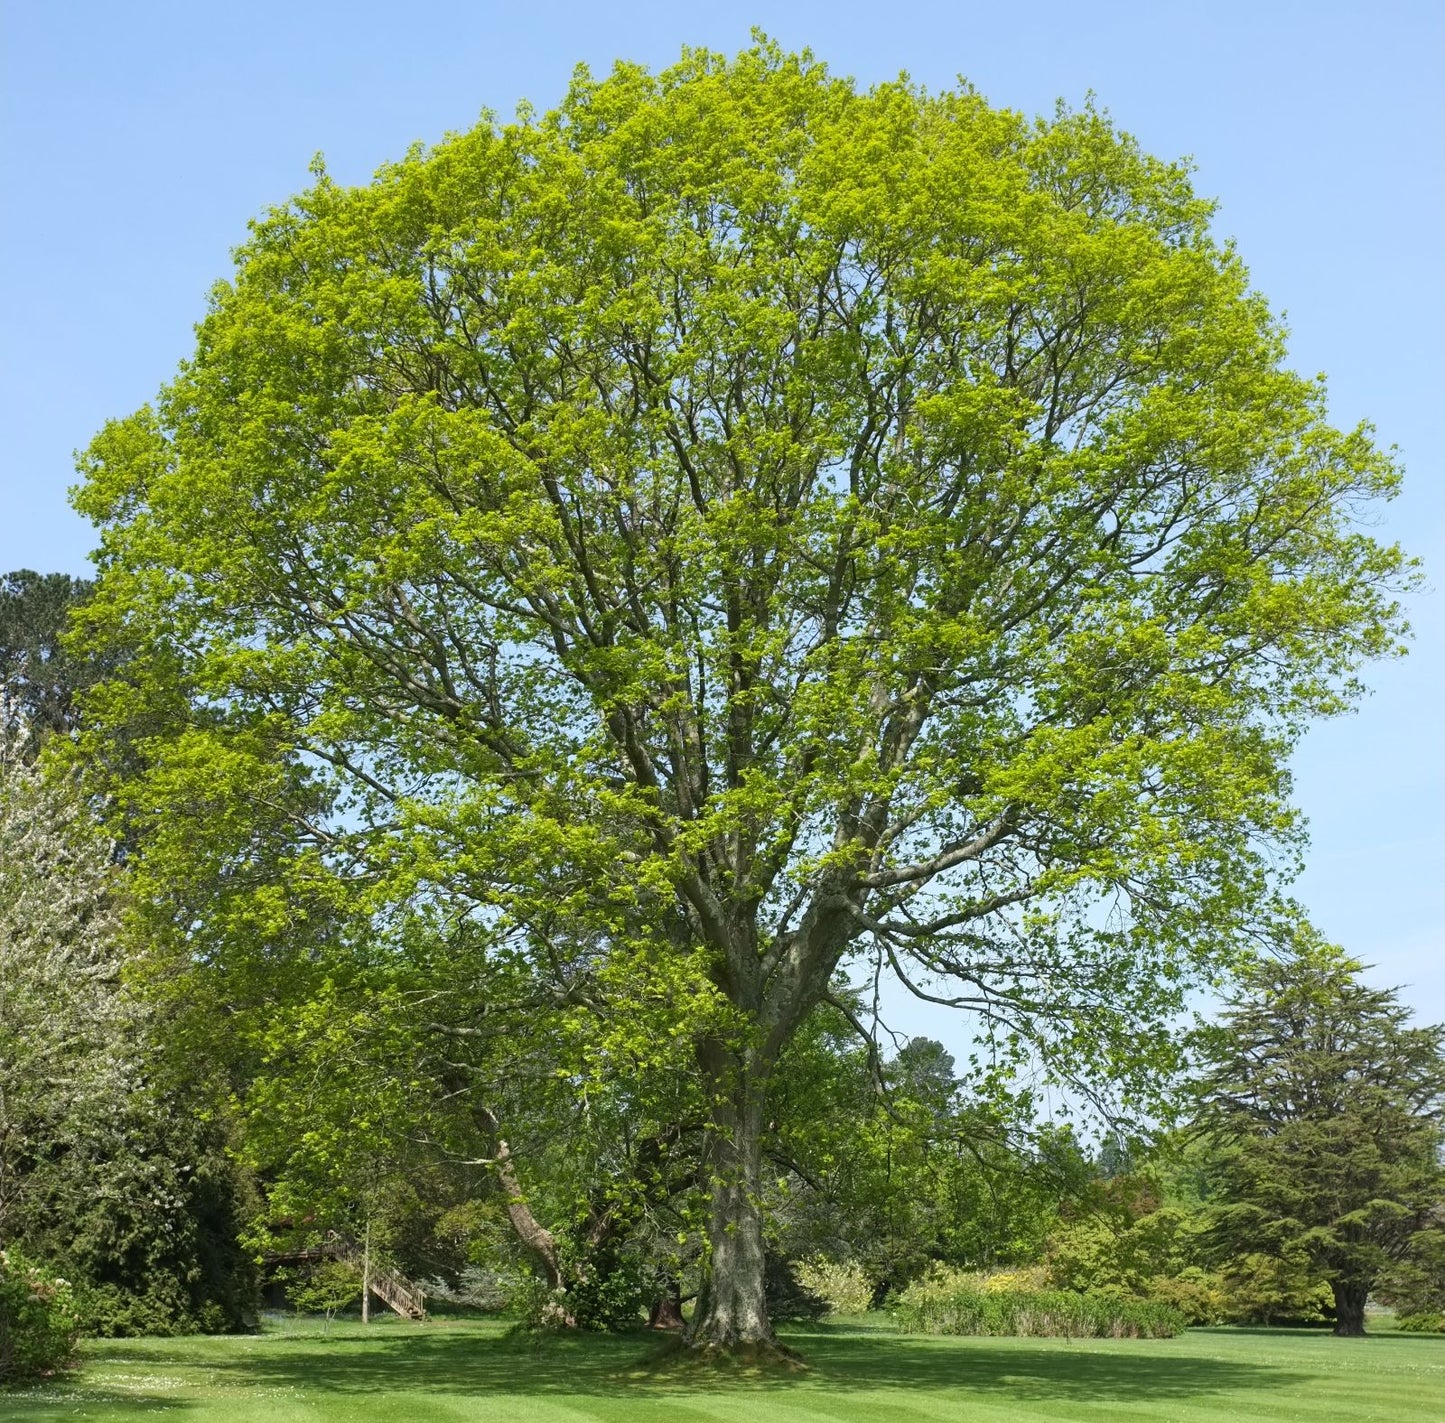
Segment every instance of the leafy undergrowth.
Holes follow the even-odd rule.
[[[1399,1329],[1409,1332],[1445,1334],[1445,1313],[1437,1312],[1427,1312],[1412,1315],[1399,1320]]]
[[[1167,1303],[1057,1290],[991,1290],[946,1275],[926,1278],[912,1285],[899,1296],[895,1312],[903,1327],[914,1332],[949,1335],[1060,1337],[1069,1338],[1161,1339],[1182,1335],[1188,1323],[1182,1313]]]
[[[654,1336],[508,1339],[504,1322],[286,1324],[255,1337],[91,1341],[78,1375],[0,1397],[5,1423],[51,1423],[77,1418],[113,1423],[168,1416],[178,1423],[520,1423],[677,1423],[681,1419],[726,1423],[837,1420],[843,1423],[916,1423],[921,1418],[967,1418],[970,1423],[1037,1423],[1041,1420],[1128,1420],[1132,1423],[1312,1423],[1349,1418],[1354,1423],[1439,1423],[1445,1390],[1445,1338],[1388,1331],[1357,1341],[1309,1331],[1215,1329],[1163,1341],[902,1336],[881,1315],[784,1331],[784,1342],[803,1357],[805,1368],[700,1367],[695,1361],[660,1358]]]

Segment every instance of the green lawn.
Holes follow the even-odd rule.
[[[602,1337],[534,1342],[504,1338],[500,1326],[485,1321],[411,1325],[388,1320],[372,1324],[284,1325],[256,1337],[105,1341],[88,1344],[82,1370],[50,1388],[0,1394],[0,1417],[11,1423],[83,1418],[116,1423],[161,1414],[189,1423],[367,1423],[428,1423],[432,1420],[506,1420],[510,1423],[651,1423],[820,1423],[824,1420],[966,1420],[970,1423],[1113,1419],[1233,1423],[1254,1419],[1346,1423],[1445,1422],[1445,1339],[1385,1332],[1359,1341],[1295,1331],[1197,1330],[1170,1342],[919,1338],[868,1326],[822,1326],[786,1334],[809,1366],[795,1375],[723,1378],[642,1368],[649,1341]]]

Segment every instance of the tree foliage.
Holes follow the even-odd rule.
[[[12,1239],[35,1179],[34,1170],[55,1148],[70,1123],[83,1116],[106,1117],[122,1092],[124,1067],[109,1049],[124,1035],[128,1014],[119,993],[118,886],[109,846],[72,785],[47,778],[21,756],[28,737],[0,735],[0,1240]]]
[[[774,1123],[765,1140],[764,1160],[771,1240],[788,1258],[852,1264],[867,1279],[875,1304],[907,1285],[936,1262],[981,1271],[1037,1259],[1057,1222],[1060,1203],[1088,1193],[1090,1172],[1082,1149],[1067,1130],[1037,1127],[1029,1094],[984,1094],[957,1075],[954,1060],[936,1041],[920,1037],[905,1042],[886,1060],[875,1061],[844,1018],[826,1007],[810,1018],[786,1052],[770,1095]]]
[[[601,81],[581,70],[557,111],[480,125],[348,189],[327,178],[256,223],[200,329],[196,352],[154,407],[106,428],[87,455],[78,503],[102,528],[94,638],[127,648],[128,672],[90,699],[97,762],[128,736],[145,760],[123,791],[153,936],[184,962],[223,962],[240,933],[274,944],[325,903],[365,904],[383,938],[410,912],[469,915],[504,933],[534,925],[544,904],[590,930],[569,940],[585,961],[616,960],[641,994],[705,982],[722,1010],[687,1029],[709,1106],[710,1258],[695,1336],[716,1345],[765,1341],[760,1146],[776,1064],[847,958],[864,955],[1071,1074],[1146,1093],[1168,1063],[1167,1021],[1190,982],[1228,959],[1298,837],[1283,766],[1301,726],[1350,702],[1358,662],[1394,649],[1401,556],[1355,528],[1356,510],[1394,492],[1397,471],[1367,433],[1330,427],[1321,386],[1283,368],[1283,335],[1180,166],[1153,160],[1093,108],[1033,123],[962,88],[931,95],[901,80],[866,91],[763,42],[732,60],[695,50],[661,75],[623,64]]]
[[[1445,1027],[1413,1027],[1395,992],[1369,988],[1361,979],[1362,965],[1332,946],[1305,936],[1286,955],[1251,965],[1218,1028],[1208,1035],[1209,1073],[1200,1083],[1200,1125],[1218,1144],[1217,1232],[1233,1251],[1254,1250],[1280,1260],[1299,1259],[1333,1288],[1337,1334],[1363,1333],[1365,1300],[1385,1267],[1427,1250],[1433,1213],[1445,1192],[1441,1158],[1445,1117]]]
[[[72,612],[83,604],[91,590],[91,582],[60,573],[44,574],[19,569],[0,577],[0,733],[15,742],[32,759],[49,733],[72,731],[76,723],[78,694],[95,679],[101,669],[65,642]]]
[[[0,737],[0,1242],[16,1244],[69,1277],[82,1321],[94,1333],[147,1333],[240,1327],[253,1312],[251,1270],[236,1241],[245,1189],[227,1156],[224,1127],[214,1113],[214,1085],[192,1062],[184,1079],[166,1071],[160,1020],[124,986],[120,916],[123,888],[111,847],[70,776],[27,762],[28,737]]]

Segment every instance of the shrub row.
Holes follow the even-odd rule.
[[[1054,1289],[1003,1289],[986,1287],[975,1278],[948,1271],[938,1271],[906,1288],[896,1299],[893,1312],[903,1328],[912,1332],[959,1335],[1125,1338],[1165,1338],[1182,1334],[1187,1322],[1184,1314],[1168,1303]]]
[[[1412,1332],[1445,1334],[1445,1313],[1437,1312],[1424,1312],[1399,1317],[1397,1323],[1401,1330]]]

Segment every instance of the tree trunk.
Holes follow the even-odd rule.
[[[687,1327],[682,1311],[681,1283],[674,1277],[668,1281],[666,1289],[657,1297],[651,1308],[648,1325],[652,1329],[674,1331],[683,1331]]]
[[[561,1297],[565,1293],[566,1281],[562,1270],[556,1238],[531,1212],[525,1193],[518,1179],[508,1144],[502,1137],[500,1124],[495,1115],[484,1104],[472,1103],[472,1110],[476,1119],[493,1138],[496,1179],[504,1198],[509,1221],[518,1239],[540,1267],[548,1287],[558,1298],[549,1308],[549,1322],[566,1327],[575,1327],[575,1318]]]
[[[1332,1283],[1335,1306],[1335,1318],[1334,1335],[1348,1337],[1365,1335],[1365,1306],[1368,1295],[1368,1286],[1352,1281],[1337,1281]]]
[[[368,1216],[363,1250],[361,1297],[361,1316],[363,1324],[370,1324],[370,1315],[371,1274],[370,1263],[370,1221]]]
[[[747,1353],[776,1348],[765,1299],[763,1225],[761,1205],[761,1146],[765,1082],[746,1060],[713,1044],[703,1047],[702,1067],[714,1100],[706,1150],[712,1177],[708,1227],[709,1252],[687,1342],[703,1350]]]

